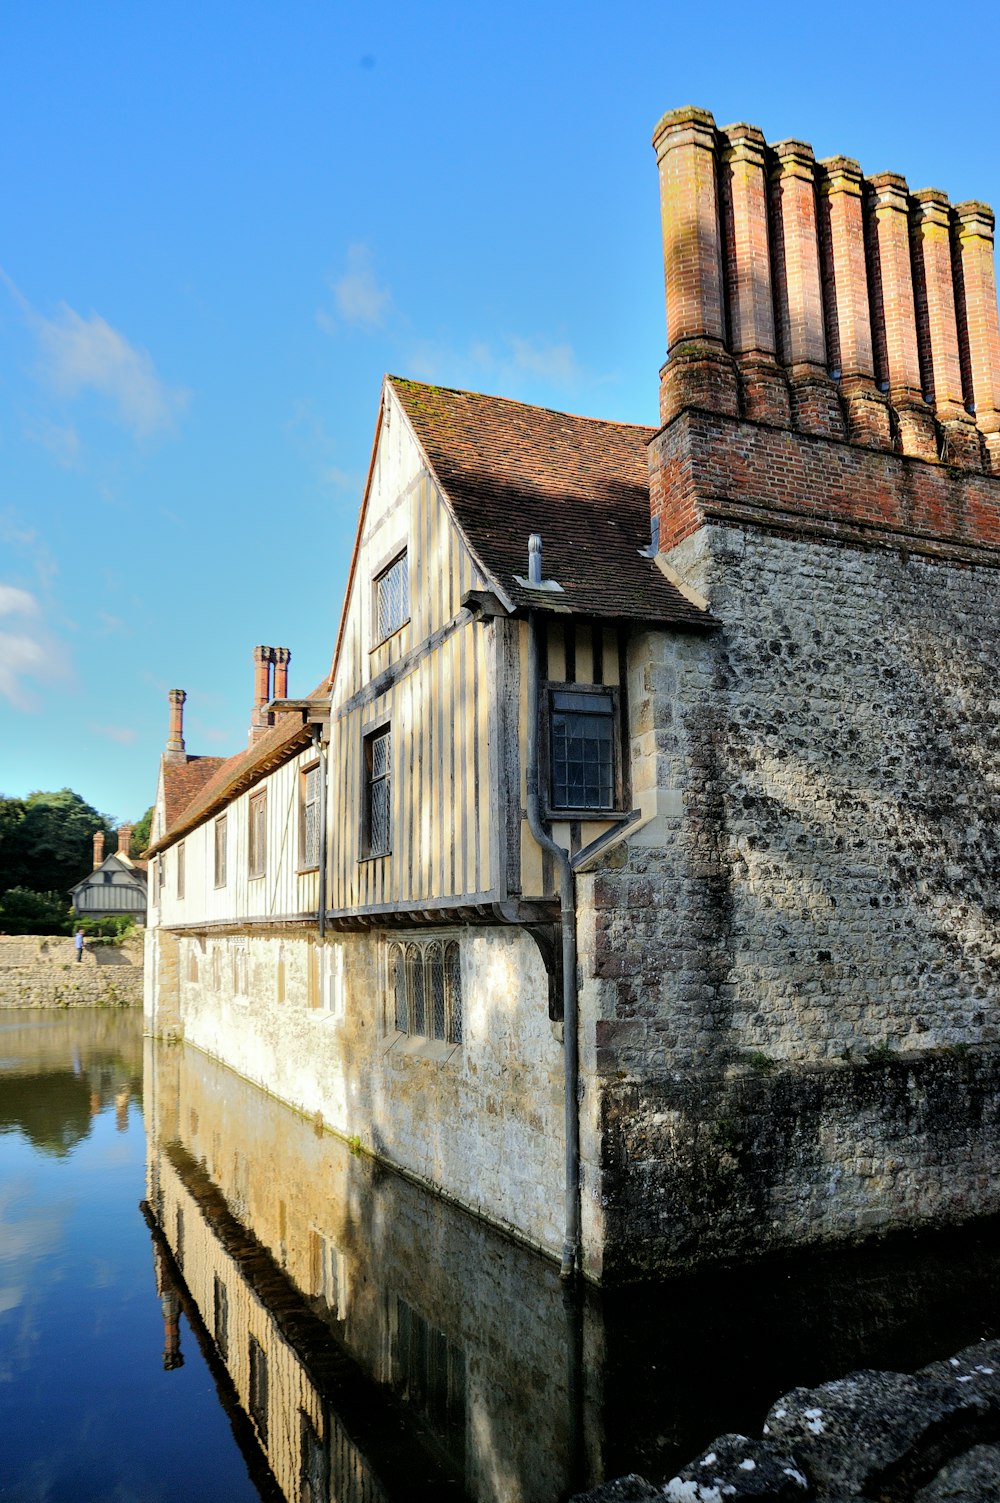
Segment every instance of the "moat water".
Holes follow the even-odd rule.
[[[0,1011],[0,1499],[28,1503],[99,1500],[274,1500],[400,1503],[433,1498],[492,1503],[554,1503],[599,1480],[635,1470],[659,1482],[722,1431],[758,1432],[767,1408],[780,1393],[864,1366],[911,1370],[1000,1330],[1000,1226],[893,1241],[865,1251],[791,1259],[749,1271],[671,1281],[615,1294],[566,1295],[554,1266],[374,1163],[189,1048],[143,1041],[141,1016],[109,1011],[52,1013]]]

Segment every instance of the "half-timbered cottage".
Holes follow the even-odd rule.
[[[330,678],[302,701],[288,697],[286,649],[257,647],[250,747],[226,762],[187,757],[175,718],[157,796],[147,1001],[153,1028],[184,1036],[365,1149],[599,1280],[1000,1209],[1000,1039],[998,645],[995,629],[1000,543],[1000,348],[989,210],[831,159],[687,109],[666,116],[655,133],[664,215],[669,353],[661,374],[658,430],[590,419],[387,377]]]
[[[94,859],[92,871],[69,890],[74,912],[79,917],[97,918],[130,916],[141,924],[145,920],[147,901],[146,861],[132,858],[128,852],[133,827],[127,824],[119,827],[117,834],[117,851],[104,855],[104,831],[97,832],[94,837]]]

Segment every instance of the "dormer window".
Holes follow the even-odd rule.
[[[405,550],[374,578],[373,585],[374,645],[378,645],[399,630],[409,618],[408,562]]]

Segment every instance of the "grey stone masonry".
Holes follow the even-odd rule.
[[[706,638],[650,632],[633,641],[629,671],[632,761],[639,799],[656,801],[657,818],[580,879],[583,1046],[600,1079],[604,1163],[599,1196],[611,1243],[605,1269],[674,1264],[716,1254],[733,1254],[996,1210],[1000,1052],[1000,574],[994,570],[713,524],[672,550],[669,564],[710,603],[720,627]]]
[[[55,936],[0,936],[0,1008],[53,1008],[105,1006],[139,1007],[142,1003],[143,969],[142,938],[129,938],[121,946],[86,943],[82,961],[76,961],[73,939]]]

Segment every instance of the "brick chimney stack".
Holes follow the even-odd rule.
[[[104,846],[105,836],[103,831],[96,831],[93,837],[93,866],[94,870],[100,867],[104,858]]]
[[[273,691],[273,699],[286,699],[288,692],[288,665],[290,661],[290,649],[283,647],[273,649],[274,676]]]
[[[249,740],[251,745],[273,724],[273,716],[266,708],[272,696],[271,689],[271,673],[274,654],[274,649],[264,645],[254,646],[252,657],[254,665],[254,699],[251,719]]]
[[[170,731],[164,755],[166,760],[174,762],[186,760],[185,742],[183,736],[183,709],[187,693],[181,689],[172,689],[167,693],[170,706]]]
[[[132,824],[123,824],[118,827],[117,834],[117,854],[128,857],[133,828]]]

